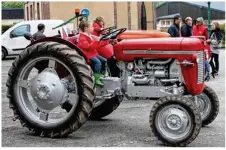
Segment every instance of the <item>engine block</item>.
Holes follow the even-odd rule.
[[[166,85],[166,83],[174,82],[178,80],[179,80],[180,74],[180,68],[177,64],[176,66],[176,60],[170,59],[162,60],[156,59],[152,60],[144,59],[140,59],[133,62],[129,62],[127,65],[127,72],[128,74],[131,78],[131,82],[135,84],[137,86],[147,85],[152,86],[162,86]]]
[[[177,83],[181,83],[183,79],[181,75],[180,66],[176,65],[177,60],[171,59],[139,59],[132,62],[130,62],[125,65],[127,77],[123,84],[123,85],[128,97],[137,97],[148,98],[152,97],[153,98],[157,98],[168,95],[173,92],[173,87],[178,88],[174,85]]]

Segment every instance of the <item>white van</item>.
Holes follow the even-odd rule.
[[[65,21],[61,20],[34,20],[30,21],[27,21],[21,22],[17,24],[10,28],[2,34],[2,42],[1,40],[2,48],[2,59],[9,55],[17,55],[21,53],[30,43],[30,41],[26,40],[23,35],[25,34],[23,33],[29,32],[32,34],[36,33],[38,29],[37,28],[37,27],[39,23],[43,23],[45,25],[45,29],[44,33],[47,37],[57,35],[59,29],[52,30],[52,28],[56,27],[56,26],[61,24]]]

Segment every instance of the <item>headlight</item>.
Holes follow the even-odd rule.
[[[134,66],[134,64],[132,63],[128,63],[127,65],[127,69],[131,71],[133,70]]]

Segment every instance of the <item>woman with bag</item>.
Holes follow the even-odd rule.
[[[207,41],[210,45],[212,54],[211,58],[210,63],[212,69],[212,73],[210,73],[214,76],[213,77],[216,75],[218,75],[219,67],[219,55],[222,44],[222,34],[220,30],[220,26],[219,23],[215,22],[213,22],[211,26],[212,30],[210,36],[210,37]]]

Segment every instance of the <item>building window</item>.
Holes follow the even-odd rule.
[[[166,21],[166,25],[170,25],[172,23],[170,21]]]
[[[29,7],[27,5],[26,9],[27,7],[27,13],[26,11],[27,16],[27,20],[29,20]]]
[[[165,26],[165,21],[162,20],[161,22],[161,26]]]
[[[37,5],[37,19],[40,20],[40,6],[38,2]]]
[[[34,19],[33,18],[33,14],[32,11],[33,13],[32,5],[30,5],[30,20]]]

